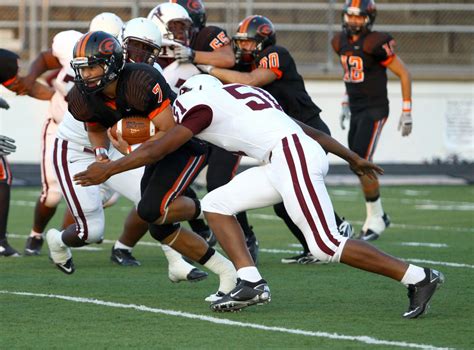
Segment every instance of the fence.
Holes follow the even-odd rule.
[[[391,32],[397,42],[397,51],[404,61],[412,67],[418,67],[434,78],[439,78],[440,72],[445,71],[452,77],[458,72],[461,77],[473,78],[472,67],[474,63],[474,27],[472,19],[474,15],[474,4],[470,1],[446,1],[441,3],[433,0],[405,2],[401,0],[394,4],[386,0],[377,2],[378,13],[374,29]],[[275,25],[279,44],[288,48],[303,72],[310,75],[316,72],[330,75],[337,71],[338,65],[330,44],[331,36],[341,28],[341,17],[342,1],[302,1],[291,3],[283,0],[279,1],[244,0],[223,2],[208,0],[205,4],[208,15],[208,23],[218,25],[226,29],[230,35],[234,33],[240,20],[251,14],[261,14],[270,18]],[[97,14],[104,11],[115,12],[125,20],[139,16],[144,16],[159,2],[138,0],[132,1],[117,0],[113,1],[31,0],[0,0],[0,46],[19,52],[24,61],[31,61],[40,51],[49,48],[52,38],[57,32],[67,29],[86,31],[90,20]]]

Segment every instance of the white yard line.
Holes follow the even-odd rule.
[[[310,331],[281,327],[267,326],[259,324],[235,321],[227,319],[208,316],[179,311],[148,307],[143,305],[131,304],[125,304],[94,299],[50,294],[46,294],[23,292],[16,292],[4,290],[0,290],[0,294],[56,299],[64,300],[79,303],[91,304],[115,308],[128,309],[144,312],[159,314],[203,321],[221,325],[254,329],[270,332],[274,332],[313,337],[325,338],[335,340],[353,341],[373,345],[380,345],[393,346],[405,348],[428,349],[438,350],[445,349],[450,349],[427,344],[410,343],[401,341],[394,341],[379,339],[368,336],[354,336],[317,331]]]

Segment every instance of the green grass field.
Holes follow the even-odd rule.
[[[135,248],[134,255],[142,261],[142,267],[128,268],[113,265],[109,260],[111,242],[117,238],[130,204],[125,199],[106,211],[106,240],[103,244],[89,246],[97,250],[72,250],[77,271],[71,277],[62,273],[48,261],[46,245],[40,257],[0,258],[0,349],[26,348],[39,349],[89,348],[170,349],[178,348],[203,349],[344,349],[446,348],[474,349],[474,253],[474,186],[408,186],[383,188],[383,202],[394,223],[375,244],[392,255],[443,271],[447,281],[433,298],[430,312],[418,320],[405,320],[400,317],[408,305],[405,288],[397,282],[341,265],[282,265],[279,259],[297,252],[296,242],[270,208],[250,212],[249,217],[260,242],[260,271],[269,283],[272,293],[272,302],[268,305],[248,308],[239,313],[215,314],[203,299],[216,290],[218,283],[215,275],[197,284],[169,283],[165,258],[158,247],[145,242],[155,242],[148,236]],[[33,207],[40,190],[28,188],[13,190],[9,224],[10,242],[16,249],[22,249],[32,223]],[[330,191],[336,210],[353,222],[356,230],[360,229],[366,211],[358,187],[331,187]],[[64,206],[61,206],[50,226],[54,227],[60,223]]]

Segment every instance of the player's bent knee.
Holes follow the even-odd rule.
[[[49,208],[56,208],[59,204],[62,198],[62,194],[61,192],[53,191],[48,191],[47,195],[46,196],[43,200],[43,204]]]
[[[145,221],[149,223],[153,223],[157,221],[161,216],[161,214],[159,210],[156,205],[150,205],[150,203],[145,203],[141,200],[138,204],[137,208],[137,212],[140,218]]]
[[[204,197],[201,201],[201,211],[206,212],[215,213],[225,215],[234,215],[241,211],[233,207],[231,199],[225,200],[224,196],[222,196],[219,190],[216,190],[211,192],[204,196]]]
[[[149,226],[149,230],[152,237],[157,240],[161,242],[171,235],[180,228],[180,224],[178,223],[173,223],[171,224],[166,224],[160,225],[150,224]]]
[[[339,263],[341,258],[342,253],[346,242],[349,238],[338,235],[334,238],[339,242],[338,246],[334,245],[330,248],[328,247],[324,250],[330,250],[331,254],[327,253],[321,249],[316,245],[310,244],[309,247],[311,254],[315,257],[320,261],[324,263]]]

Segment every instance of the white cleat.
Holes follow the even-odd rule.
[[[49,248],[50,254],[50,258],[59,269],[63,272],[67,274],[71,274],[75,272],[75,267],[72,260],[72,255],[70,247],[65,246],[61,239],[61,232],[55,229],[51,229],[46,233],[46,238]]]
[[[220,291],[218,291],[214,294],[212,294],[205,298],[205,301],[208,302],[215,302],[221,299],[221,298],[226,294]]]
[[[358,238],[367,241],[372,241],[378,239],[385,229],[389,226],[391,222],[389,216],[384,213],[383,216],[375,217],[370,217],[367,221],[366,219],[367,227],[365,230],[362,230]]]

